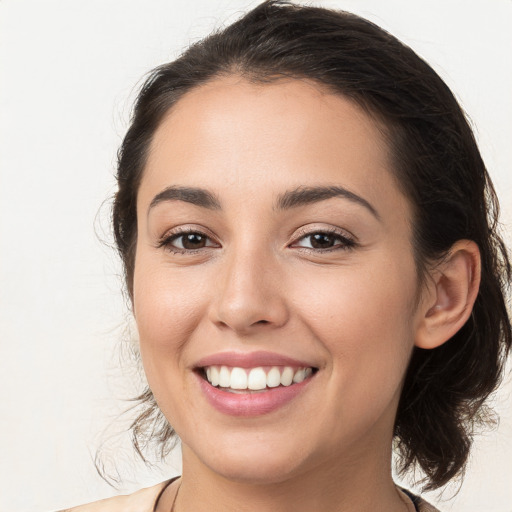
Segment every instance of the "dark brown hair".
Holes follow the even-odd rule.
[[[426,274],[427,262],[441,258],[457,240],[466,239],[474,240],[481,250],[482,276],[479,293],[470,319],[450,341],[430,351],[415,348],[407,372],[395,424],[395,444],[399,459],[399,471],[403,472],[418,464],[425,474],[425,489],[435,489],[462,473],[468,457],[475,425],[488,421],[484,403],[500,382],[506,357],[512,342],[511,326],[505,303],[505,293],[510,284],[511,268],[503,242],[497,233],[498,201],[465,115],[449,89],[433,69],[408,47],[376,25],[353,14],[320,8],[299,6],[284,2],[270,1],[263,3],[234,23],[188,48],[178,59],[155,69],[142,87],[135,105],[130,126],[118,154],[118,187],[113,210],[113,225],[117,245],[124,264],[127,287],[131,297],[136,241],[136,198],[151,140],[163,117],[186,92],[216,77],[235,74],[257,83],[269,82],[284,77],[309,79],[353,101],[382,123],[392,153],[396,178],[414,208],[414,248],[420,278]],[[138,450],[153,437],[158,441],[163,455],[174,437],[173,430],[158,409],[151,392],[148,388],[138,399],[144,410],[133,424],[134,441]]]

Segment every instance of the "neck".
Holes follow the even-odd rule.
[[[201,463],[184,444],[183,449],[183,473],[180,490],[175,509],[176,512],[203,512],[215,510],[230,512],[253,512],[265,510],[278,510],[284,512],[310,512],[314,510],[321,510],[327,512],[363,512],[370,511],[389,512],[406,511],[407,507],[399,496],[391,475],[391,452],[378,455],[370,449],[365,450],[370,456],[360,453],[345,459],[341,464],[337,457],[305,472],[291,475],[282,481],[259,483],[233,481],[213,471]]]

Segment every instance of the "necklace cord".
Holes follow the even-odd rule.
[[[418,511],[419,509],[415,499],[416,497],[409,491],[403,488],[397,486],[397,490],[399,491],[399,495],[403,500],[405,505],[409,508],[407,504],[403,498],[408,501],[414,506],[414,510]],[[179,478],[179,475],[177,477],[170,479],[165,485],[158,495],[154,505],[153,512],[156,512],[157,507],[160,500],[162,496],[169,486]],[[181,481],[180,484],[173,499],[170,510],[169,512],[176,512],[175,507],[178,495],[181,488]],[[400,495],[400,491],[402,491],[402,495]]]
[[[156,512],[157,511],[157,507],[163,494],[171,484],[179,478],[179,476],[176,476],[168,481],[159,493],[155,501],[152,512]],[[174,507],[174,503],[176,499],[176,495],[172,505],[171,512],[172,512],[172,508]]]
[[[175,506],[179,492],[181,488],[181,481],[180,484],[177,490],[172,503],[171,507],[170,512],[176,512],[175,510]]]

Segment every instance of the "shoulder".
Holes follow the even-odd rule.
[[[123,495],[105,499],[88,504],[64,510],[59,512],[152,512],[156,501],[160,493],[169,482],[165,481],[154,486],[142,489],[134,493],[127,495]]]
[[[422,498],[414,494],[410,491],[406,489],[401,487],[397,487],[400,495],[406,500],[410,503],[412,500],[411,506],[411,510],[415,510],[418,512],[442,512],[427,502]]]
[[[403,491],[407,493],[407,494],[412,500],[416,508],[417,512],[441,512],[436,508],[432,505],[424,500],[422,497],[414,495],[409,491]]]
[[[420,497],[417,502],[418,512],[440,512],[439,510],[422,499]]]

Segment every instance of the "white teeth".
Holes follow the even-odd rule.
[[[304,381],[305,377],[305,371],[304,369],[300,369],[296,371],[293,377],[293,382],[295,383],[299,383]]]
[[[266,383],[267,387],[272,388],[277,387],[280,385],[281,381],[281,376],[279,368],[275,367],[273,367],[268,373],[266,377]]]
[[[221,387],[230,387],[231,381],[231,373],[227,367],[226,366],[222,366],[220,370],[219,377],[219,384],[217,384]]]
[[[258,390],[265,389],[267,385],[267,376],[263,368],[260,367],[256,368],[252,368],[248,376],[247,383],[247,388],[251,390]]]
[[[247,374],[244,369],[235,367],[231,370],[230,388],[240,390],[243,389],[247,389]]]
[[[218,366],[211,366],[204,369],[206,378],[211,385],[216,387],[229,388],[233,390],[246,390],[259,391],[267,388],[275,388],[281,385],[285,387],[302,382],[313,374],[312,367],[295,369],[289,366],[283,367],[271,367],[267,373],[263,367],[259,367],[248,369],[238,367]]]
[[[294,373],[292,368],[287,366],[288,367],[285,367],[281,375],[281,380],[280,378],[281,385],[286,386],[288,386],[292,384]]]
[[[219,370],[217,367],[213,366],[213,367],[208,368],[210,371],[210,377],[208,377],[208,370],[207,371],[207,377],[210,382],[213,386],[218,386],[219,384]]]

